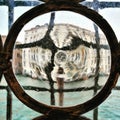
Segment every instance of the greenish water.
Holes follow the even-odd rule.
[[[114,90],[113,90],[111,94],[104,103],[102,103],[99,107],[99,109],[98,120],[120,120],[120,91]],[[40,114],[34,111],[27,107],[23,104],[13,95],[13,105],[12,116],[12,120],[31,120],[36,117],[40,115]],[[65,93],[64,96],[64,106],[69,106],[78,104],[84,102],[92,97],[93,92],[91,91],[87,92],[81,91],[83,92],[75,92]],[[42,87],[49,88],[49,83],[45,81],[42,81],[33,79],[26,77],[21,76],[17,76],[17,78],[20,84],[22,85],[37,86]],[[25,91],[35,99],[47,104],[50,104],[50,100],[49,96],[50,96],[49,92],[43,92],[29,91],[27,90]],[[5,90],[1,90],[0,93],[0,120],[6,120],[6,92]],[[67,88],[72,88],[85,87],[89,87],[93,85],[93,82],[91,78],[89,81],[85,81],[72,83],[66,83],[64,87]],[[83,116],[86,116],[92,120],[93,115],[92,117],[93,112],[91,111],[87,113]],[[99,82],[100,84],[104,84],[106,78],[103,78],[103,76]],[[55,95],[56,105],[58,105],[58,94],[56,93]],[[4,78],[1,83],[1,85],[6,85]],[[120,85],[120,81],[119,80],[117,84]],[[55,84],[55,88],[57,88],[57,84]]]

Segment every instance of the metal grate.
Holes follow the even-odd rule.
[[[4,5],[8,6],[9,10],[9,22],[8,20],[9,25],[8,28],[10,29],[12,25],[13,21],[14,12],[14,7],[21,6],[36,6],[42,3],[41,1],[17,1],[11,0],[5,1],[7,0],[1,0],[0,3],[0,5]],[[92,2],[87,1],[81,2],[81,4],[93,9],[98,12],[99,9],[110,8],[115,8],[120,7],[120,2],[100,2],[97,0],[95,0]],[[1,91],[2,90],[5,89],[7,92],[7,112],[6,119],[8,120],[12,120],[12,97],[10,89],[8,86],[0,86]],[[59,92],[59,88],[58,90],[55,90],[51,84],[51,89],[39,88],[31,86],[24,86],[22,87],[26,90],[45,91],[50,91],[51,93],[51,104],[54,105],[54,92]],[[116,53],[113,52],[118,60],[113,62],[118,65],[117,68],[115,64],[115,70],[113,70],[115,73],[113,73],[113,77],[117,73],[119,73],[119,51],[118,43],[115,43],[115,45],[111,46],[111,48],[114,52],[115,46],[118,52]],[[2,64],[3,60],[1,60],[1,68],[0,75],[2,76],[4,70],[4,72],[10,66],[8,61],[6,61],[6,64]],[[94,110],[94,120],[97,120],[98,118],[98,108]],[[94,25],[96,35],[99,39],[99,36],[98,29],[96,25]],[[1,56],[10,57],[9,54],[5,53],[5,55],[1,52]],[[68,92],[73,90],[65,89],[64,88],[63,92]],[[113,89],[117,90],[120,90],[120,86],[117,86]],[[94,89],[95,94],[96,93],[96,89],[92,88],[88,88],[88,90],[90,89]],[[84,88],[81,88],[76,90],[77,91],[81,91],[81,89],[85,89]],[[3,47],[1,42],[1,51],[3,50]],[[25,100],[25,102],[29,107],[29,102],[30,102],[29,100],[27,104]],[[55,114],[59,114],[61,115],[61,110],[60,113],[59,112]],[[85,117],[79,119],[85,119],[87,120],[87,118],[83,118]],[[13,76],[9,76],[10,78],[15,77]],[[49,114],[53,114],[54,115],[51,111]],[[66,111],[66,115],[67,114],[69,115],[69,111],[68,114]],[[19,45],[16,47],[20,47]],[[47,108],[48,110],[49,112],[49,108]],[[64,111],[62,114],[64,115]],[[5,72],[6,76],[8,73],[6,74]],[[99,54],[98,57],[99,59]],[[96,73],[98,72],[97,70]],[[51,82],[52,84],[52,81],[50,81]],[[56,110],[55,107],[54,109]],[[38,119],[40,118],[35,118]],[[117,79],[116,77],[115,79]],[[60,115],[56,115],[58,116]],[[117,75],[116,76],[117,78]],[[98,91],[98,88],[97,89]],[[52,91],[53,90],[55,91]]]

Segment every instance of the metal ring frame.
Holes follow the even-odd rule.
[[[117,62],[119,54],[118,52],[119,50],[117,39],[112,29],[105,19],[103,17],[93,10],[89,9],[86,7],[76,3],[68,2],[60,0],[62,1],[50,2],[43,4],[40,5],[33,8],[21,16],[13,25],[6,39],[5,45],[4,48],[4,53],[7,53],[5,57],[9,64],[9,68],[5,69],[4,71],[4,75],[8,84],[12,90],[19,100],[32,109],[40,113],[44,114],[55,113],[53,112],[60,113],[71,114],[77,116],[75,115],[79,115],[91,110],[96,107],[100,104],[108,97],[111,92],[112,89],[117,81],[119,74],[119,73],[116,67]],[[27,23],[34,18],[40,15],[53,11],[60,11],[62,10],[71,11],[82,15],[88,18],[96,23],[101,29],[105,35],[107,39],[110,46],[111,54],[111,69],[109,77],[106,83],[99,93],[91,99],[86,102],[82,104],[79,104],[75,106],[66,107],[62,107],[50,106],[37,101],[29,96],[23,89],[18,82],[14,74],[12,69],[12,65],[10,65],[10,60],[12,57],[13,50],[16,39],[20,31],[24,26]]]

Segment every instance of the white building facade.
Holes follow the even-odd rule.
[[[90,48],[85,46],[85,45],[80,44],[76,49],[72,50],[67,50],[63,51],[58,49],[58,51],[56,53],[54,62],[55,66],[53,71],[52,73],[54,74],[59,65],[63,67],[64,70],[66,75],[66,79],[73,79],[76,74],[78,78],[79,77],[84,73],[89,74],[94,74],[96,69],[97,57],[96,58],[97,54],[96,49],[95,49],[91,47]],[[33,77],[38,78],[43,78],[47,79],[44,70],[45,66],[47,66],[47,64],[51,62],[51,56],[52,54],[50,50],[48,49],[44,49],[40,47],[36,46],[37,47],[24,48],[22,52],[22,60],[23,70],[23,74],[27,74]],[[59,48],[65,47],[66,46],[70,46],[72,42],[72,36],[76,36],[84,41],[88,42],[89,43],[95,44],[95,33],[90,31],[73,25],[67,24],[56,24],[50,34],[54,44]],[[41,26],[38,25],[33,28],[30,29],[25,31],[25,38],[24,43],[31,43],[42,39],[44,36],[47,30],[48,26],[46,23],[45,25]],[[103,74],[108,74],[110,70],[111,64],[110,54],[110,50],[108,49],[101,48],[100,51],[100,73]],[[104,35],[100,35],[100,44],[103,45],[108,45],[106,38],[105,39]],[[63,55],[62,53],[60,58],[57,58],[56,57],[56,56],[59,52],[63,52]],[[60,61],[59,59],[60,59],[62,60]],[[64,61],[63,59],[64,57]]]

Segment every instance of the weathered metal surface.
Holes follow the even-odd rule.
[[[22,0],[17,1],[11,0],[2,0],[1,2],[0,0],[0,5],[4,5],[9,6],[10,1],[12,1],[14,3],[13,6],[13,7],[22,6],[35,6],[41,4],[39,3],[43,3],[39,1],[28,0],[20,1]]]
[[[96,51],[97,55],[96,54],[97,60],[95,73],[94,84],[95,88],[94,86],[94,95],[96,95],[98,91],[98,85],[99,87],[98,82],[100,75],[99,77],[100,63],[100,39],[99,35],[98,26],[95,24],[93,24],[95,32],[95,36],[96,46],[97,47]],[[94,10],[98,12],[99,8],[99,5],[98,0],[92,0],[94,1],[93,8]],[[93,118],[94,120],[98,120],[98,116],[97,118],[98,114],[98,107],[96,107],[93,112]]]
[[[120,6],[120,2],[111,2],[113,1],[109,2],[103,2],[105,1],[101,2],[98,1],[98,3],[97,7],[101,9],[108,8],[119,8]],[[84,5],[91,8],[92,7],[96,5],[96,3],[87,1],[86,1],[82,3]]]
[[[17,97],[25,104],[31,108],[41,113],[46,114],[50,114],[50,113],[54,116],[58,116],[56,115],[62,116],[63,114],[68,116],[72,116],[74,117],[84,113],[96,107],[100,104],[107,98],[115,84],[118,78],[119,74],[118,70],[116,70],[116,60],[118,57],[119,46],[117,40],[117,39],[112,29],[105,19],[96,12],[81,5],[77,4],[74,3],[74,4],[68,2],[62,1],[58,2],[49,2],[36,7],[27,12],[23,15],[15,22],[10,31],[7,37],[4,49],[4,52],[11,53],[11,57],[12,59],[12,53],[15,42],[18,34],[24,25],[35,17],[49,12],[61,10],[67,10],[75,12],[83,15],[87,17],[93,21],[101,28],[105,35],[108,41],[112,55],[111,73],[107,82],[101,91],[92,99],[82,104],[76,105],[77,106],[65,107],[55,107],[46,105],[35,100],[26,94],[25,92],[19,84],[16,79],[12,71],[12,67],[4,71],[4,74],[7,81],[9,85]],[[9,60],[10,58],[7,57],[5,58]]]
[[[8,31],[10,29],[13,23],[14,13],[14,0],[8,0],[8,12],[9,10],[8,15]]]
[[[7,90],[7,109],[6,107],[7,112],[7,116],[6,120],[12,120],[12,93],[8,85]]]
[[[71,0],[73,1],[68,0],[64,0],[64,1],[69,2],[74,2],[78,3],[86,0]],[[51,1],[55,2],[59,2],[63,0],[38,0],[40,1],[47,2],[51,2]]]
[[[42,3],[43,2],[48,2],[51,0],[41,0],[37,1],[27,0],[22,1],[20,0],[18,1],[14,1],[14,7],[21,6],[36,6]],[[98,6],[97,4],[98,8],[102,9],[107,8],[119,8],[120,6],[120,2],[115,1],[117,2],[112,1],[110,2],[106,2],[102,1],[104,2],[98,1]],[[91,2],[83,0],[76,0],[79,2],[83,2],[81,4],[91,8],[91,7],[95,6],[96,3],[95,2]],[[9,0],[1,0],[0,3],[0,5],[4,5],[9,6],[8,1]],[[70,2],[72,1],[68,0],[66,1]]]
[[[1,53],[3,49],[3,45],[1,35],[0,36],[0,51]],[[0,67],[0,83],[1,81],[1,80],[3,72]],[[0,58],[2,58],[2,57],[0,53]],[[1,63],[3,61],[0,61],[0,65]]]
[[[108,96],[115,85],[119,75],[119,72],[120,64],[118,63],[119,59],[119,52],[120,48],[118,44],[117,39],[113,31],[107,22],[96,12],[78,4],[77,3],[77,2],[73,4],[74,3],[67,1],[61,0],[59,1],[54,2],[48,1],[44,1],[48,3],[46,3],[36,7],[26,13],[16,21],[14,25],[12,27],[7,37],[4,49],[0,51],[0,55],[4,57],[2,58],[6,60],[4,62],[2,59],[0,71],[5,73],[4,74],[6,79],[10,87],[18,98],[26,105],[34,110],[35,110],[41,113],[46,114],[46,116],[36,118],[35,120],[39,119],[40,120],[44,119],[49,120],[51,120],[55,118],[61,118],[61,116],[64,116],[64,120],[69,118],[71,120],[76,118],[76,120],[79,119],[87,120],[87,118],[81,117],[77,117],[81,114],[93,109],[103,102]],[[24,25],[35,17],[39,15],[41,15],[45,13],[54,11],[58,11],[59,10],[67,10],[75,12],[83,15],[87,17],[96,23],[103,31],[106,36],[107,39],[110,46],[112,60],[111,67],[111,72],[107,82],[101,91],[92,99],[82,104],[76,105],[78,106],[65,107],[59,108],[61,107],[55,107],[46,105],[42,103],[38,102],[26,94],[25,92],[19,84],[16,79],[12,70],[12,66],[11,65],[10,60],[12,57],[13,48],[18,34]],[[119,3],[117,2],[114,4],[107,4],[104,6],[100,7],[101,2],[97,2],[97,6],[99,6],[99,8],[104,8],[107,6],[111,7],[112,6],[119,6]],[[13,3],[13,0],[12,0],[11,5],[9,11],[11,13],[13,12],[13,9],[14,5],[17,6],[17,4]],[[10,19],[11,20],[10,24],[10,26],[13,21],[12,18],[13,17],[12,13],[8,16],[12,16]],[[33,5],[31,4],[23,4],[21,1],[21,5]],[[8,116],[10,117],[10,112],[8,112]],[[11,112],[11,107],[8,108]],[[9,97],[10,102],[11,101],[11,97]],[[96,4],[92,4],[92,8],[94,5]],[[8,90],[8,95],[10,95],[10,94]],[[6,64],[6,66],[3,65]],[[43,89],[41,90],[46,90],[44,89]],[[53,97],[53,96],[54,95],[50,96]],[[4,4],[6,3],[5,1]]]

